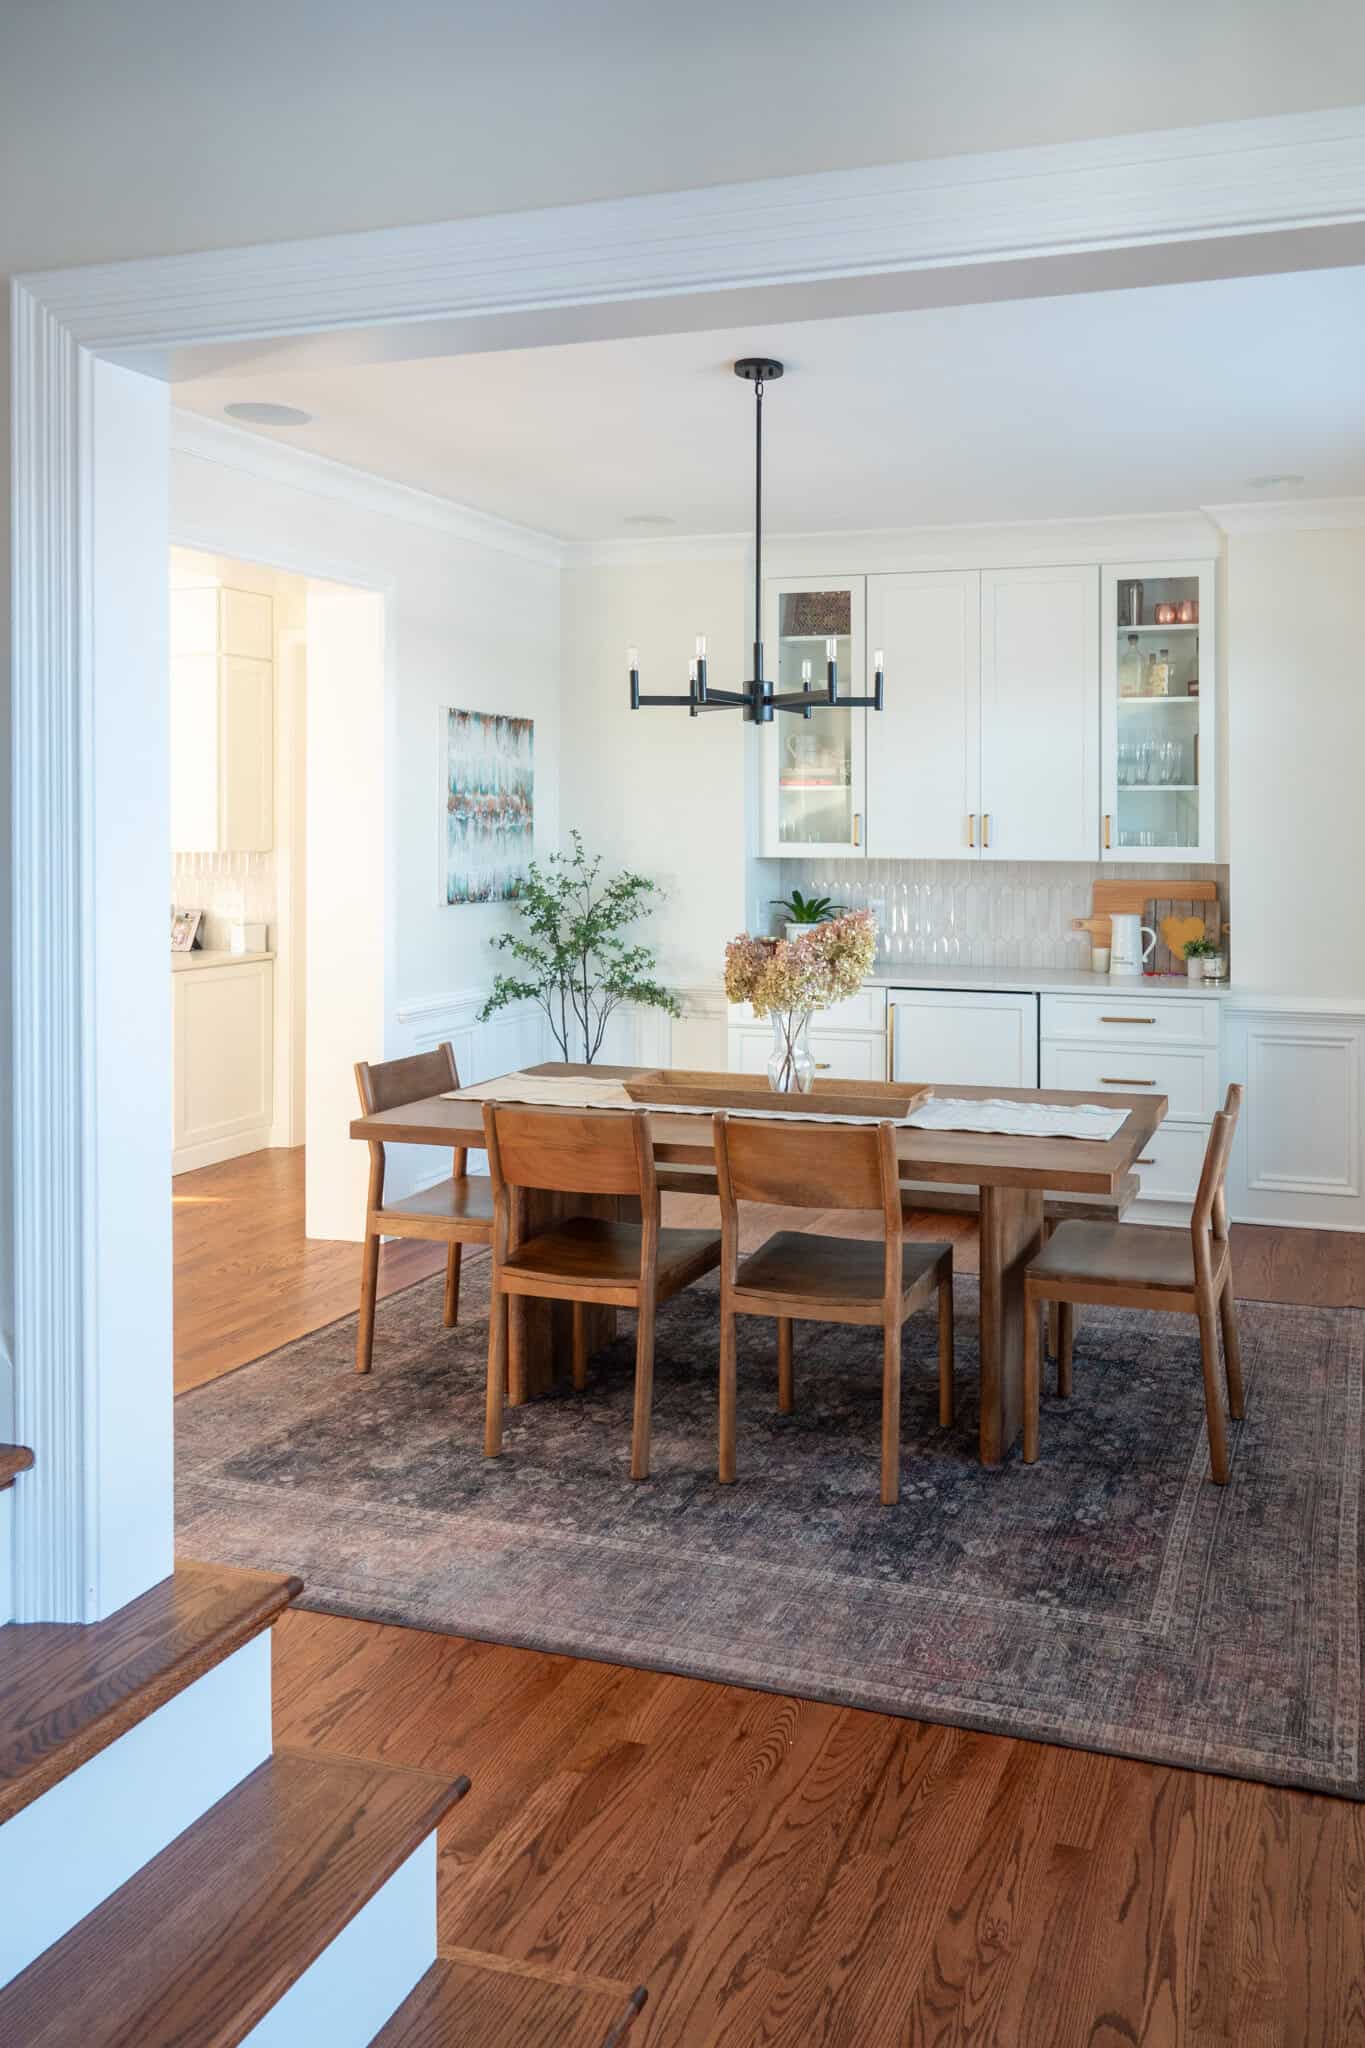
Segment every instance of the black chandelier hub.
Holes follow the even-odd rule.
[[[747,722],[770,724],[776,711],[799,713],[808,720],[816,707],[867,708],[880,712],[883,707],[883,674],[881,656],[876,656],[873,693],[865,696],[839,696],[836,639],[827,641],[826,681],[824,689],[778,692],[763,676],[764,652],[761,637],[754,640],[752,676],[736,690],[712,689],[708,681],[705,637],[698,637],[686,694],[641,695],[638,657],[632,648],[629,661],[630,709],[661,706],[687,707],[692,718],[704,711],[738,708]],[[738,359],[733,365],[735,375],[755,386],[755,512],[754,599],[756,632],[761,630],[762,600],[762,412],[765,385],[784,376],[784,364],[776,358],[755,356]]]

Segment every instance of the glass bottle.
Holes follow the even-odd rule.
[[[1135,698],[1143,695],[1143,663],[1137,634],[1128,634],[1127,639],[1127,650],[1120,654],[1118,666],[1118,693],[1121,698]]]

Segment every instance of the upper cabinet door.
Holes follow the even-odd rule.
[[[981,788],[983,859],[1095,861],[1100,847],[1099,760],[1100,571],[1096,566],[983,572],[981,615]]]
[[[1215,569],[1213,561],[1106,564],[1102,572],[1102,651],[1103,681],[1102,858],[1113,861],[1212,861],[1216,860]]]
[[[763,794],[763,850],[765,855],[864,858],[867,848],[866,745],[867,711],[825,707],[814,707],[810,717],[779,711],[762,730]],[[861,577],[771,583],[765,586],[765,666],[777,692],[825,687],[827,641],[836,640],[839,690],[850,695],[867,694],[870,688],[865,649],[865,580]]]
[[[945,859],[974,858],[980,847],[980,653],[981,577],[978,571],[873,575],[867,582],[868,645],[885,654],[884,710],[868,714],[867,845],[870,858]]]

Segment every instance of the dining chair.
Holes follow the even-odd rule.
[[[500,1454],[506,1394],[510,1296],[531,1296],[572,1302],[572,1382],[580,1392],[586,1384],[588,1341],[586,1306],[593,1304],[632,1308],[638,1313],[630,1471],[633,1481],[649,1476],[656,1307],[719,1265],[722,1239],[715,1231],[662,1227],[649,1115],[642,1111],[575,1112],[486,1102],[483,1117],[495,1204],[485,1447],[487,1457]],[[582,1214],[563,1216],[528,1234],[526,1192],[628,1199],[638,1203],[641,1221]]]
[[[446,1242],[447,1254],[443,1320],[447,1328],[457,1325],[463,1244],[491,1245],[493,1228],[493,1196],[487,1177],[466,1174],[467,1149],[454,1147],[452,1176],[414,1195],[385,1202],[386,1145],[370,1139],[370,1165],[355,1369],[362,1374],[371,1370],[381,1240],[385,1235]],[[355,1074],[363,1114],[369,1116],[394,1107],[445,1093],[460,1086],[452,1045],[448,1041],[429,1052],[379,1063],[357,1062]]]
[[[791,1413],[794,1406],[793,1324],[798,1319],[881,1327],[883,1334],[881,1502],[893,1506],[899,1494],[902,1325],[905,1319],[937,1295],[939,1420],[945,1428],[953,1419],[953,1329],[952,1246],[905,1239],[894,1125],[858,1126],[768,1120],[718,1113],[714,1120],[714,1143],[722,1225],[719,1477],[726,1484],[736,1477],[736,1317],[758,1314],[777,1319],[779,1413]],[[884,1234],[874,1241],[780,1230],[749,1257],[740,1257],[739,1206],[741,1201],[813,1208],[880,1212]]]
[[[1077,1305],[1103,1305],[1192,1314],[1198,1317],[1211,1470],[1217,1484],[1228,1482],[1228,1458],[1218,1366],[1221,1321],[1228,1406],[1235,1420],[1245,1413],[1224,1182],[1243,1092],[1235,1083],[1229,1087],[1223,1109],[1214,1116],[1189,1228],[1072,1221],[1060,1223],[1025,1272],[1024,1461],[1032,1464],[1038,1457],[1040,1386],[1040,1309],[1045,1302],[1059,1304],[1058,1394],[1069,1397],[1072,1389],[1074,1310]]]

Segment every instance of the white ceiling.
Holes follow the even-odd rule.
[[[250,378],[212,378],[175,387],[176,403],[216,418],[233,399],[264,399],[304,407],[314,424],[266,436],[580,542],[638,534],[735,532],[751,523],[753,397],[728,369],[737,354],[773,353],[789,365],[765,406],[767,521],[774,533],[1171,511],[1251,497],[1296,495],[1292,487],[1252,493],[1249,479],[1282,471],[1303,474],[1302,496],[1365,493],[1365,269],[1323,271],[810,323],[762,330],[678,335]]]

